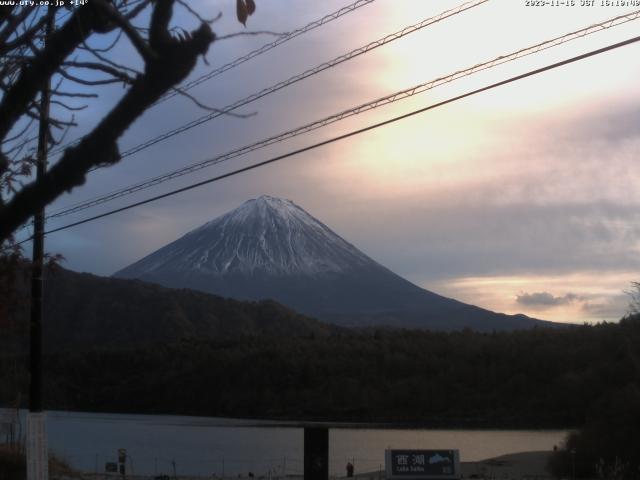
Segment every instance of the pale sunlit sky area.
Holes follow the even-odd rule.
[[[367,133],[238,176],[49,236],[46,249],[64,254],[70,269],[108,275],[251,198],[266,194],[291,199],[378,262],[423,288],[492,310],[566,322],[616,321],[627,311],[629,282],[640,280],[640,164],[640,42],[470,97]],[[524,0],[492,0],[288,87],[240,109],[238,113],[257,113],[249,118],[220,117],[123,160],[119,165],[92,173],[86,184],[55,202],[50,211],[227,151],[406,88],[628,12],[631,7],[593,5],[529,7]],[[222,107],[337,56],[460,4],[456,1],[414,0],[377,0],[196,87],[190,92],[206,104]],[[555,62],[636,36],[640,30],[638,20],[475,74],[412,97],[82,213],[49,222],[49,229],[354,130]],[[247,23],[247,30],[291,31],[346,5],[350,1],[256,0],[257,10]],[[179,95],[149,110],[121,140],[121,151],[206,113]],[[214,43],[207,57],[210,66],[200,62],[191,79],[273,40],[269,35],[234,37]],[[224,14],[213,30],[222,35],[245,30],[235,19],[235,1],[198,0],[189,3],[206,17]],[[122,87],[104,88],[99,99],[77,117],[82,126],[70,138],[92,127],[122,93]],[[118,57],[137,62],[133,48],[122,45]],[[194,20],[178,9],[175,23],[192,25]]]

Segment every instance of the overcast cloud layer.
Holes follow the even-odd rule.
[[[629,283],[639,279],[640,198],[638,156],[640,149],[640,47],[631,47],[492,91],[256,171],[51,236],[48,240],[48,250],[63,253],[70,268],[108,275],[248,199],[267,194],[290,198],[379,262],[422,287],[491,309],[562,321],[616,320],[625,313]],[[124,160],[121,165],[93,174],[85,186],[55,203],[60,207],[229,150],[335,112],[624,12],[624,8],[527,9],[521,1],[497,0],[304,81],[241,109],[242,113],[258,112],[251,119],[221,118]],[[203,102],[220,107],[458,3],[378,0],[371,5],[281,47],[193,90]],[[373,123],[560,59],[633,36],[638,28],[634,23],[439,88],[426,94],[357,117],[215,168],[209,169],[127,199],[139,199]],[[249,29],[289,31],[340,7],[347,2],[257,1],[258,11],[249,21]],[[184,99],[175,98],[149,111],[122,140],[122,150],[205,113]],[[243,37],[214,44],[209,57],[211,67],[200,65],[195,77],[272,39],[263,37]],[[200,2],[192,2],[210,16],[222,10],[224,17],[217,27],[222,34],[239,30],[230,2]],[[91,109],[81,114],[82,127],[89,129],[122,91],[107,89]],[[121,55],[134,56],[124,47]]]

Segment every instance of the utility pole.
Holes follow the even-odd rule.
[[[48,454],[47,443],[46,414],[43,410],[42,340],[42,316],[44,245],[44,207],[34,215],[34,225],[31,282],[30,339],[30,376],[29,413],[27,419],[27,480],[48,480]],[[46,79],[41,91],[36,173],[37,180],[41,179],[46,171],[48,157],[50,94],[50,78]],[[45,46],[54,28],[55,16],[55,10],[50,6],[46,13],[49,17],[46,25],[45,40]]]

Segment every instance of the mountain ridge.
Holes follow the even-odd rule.
[[[324,323],[298,313],[271,300],[245,302],[187,289],[172,289],[156,284],[135,280],[103,277],[87,273],[80,273],[58,267],[45,271],[43,339],[45,351],[85,350],[99,348],[139,348],[149,344],[172,343],[191,338],[196,339],[222,341],[247,337],[318,337],[342,333],[345,329]],[[24,343],[28,338],[28,307],[19,311],[16,318],[20,331],[0,339],[0,351],[26,351],[28,347]],[[27,300],[29,287],[25,284],[20,286],[21,293]]]
[[[382,325],[394,327],[452,329],[471,328],[484,331],[526,328],[550,323],[520,315],[500,314],[448,298],[418,287],[372,259],[292,201],[265,195],[251,200],[191,231],[114,274],[118,278],[137,278],[175,288],[190,288],[242,300],[273,299],[303,314],[344,326],[367,326]]]
[[[213,275],[222,275],[238,273],[251,273],[258,270],[277,275],[287,275],[341,272],[351,265],[366,264],[372,260],[291,201],[265,195],[245,202],[239,207],[208,222],[140,260],[117,272],[113,276],[127,276],[132,273],[137,276],[152,274],[162,263],[180,271],[190,269]],[[253,238],[231,231],[240,225],[247,226],[255,233]],[[189,246],[188,258],[178,257],[179,263],[174,263],[175,257],[186,251]],[[329,250],[332,255],[317,255],[323,251]],[[306,232],[304,238],[295,234],[302,231]],[[202,246],[203,239],[211,243]]]

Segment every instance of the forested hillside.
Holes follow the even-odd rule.
[[[342,330],[297,313],[273,301],[244,302],[186,289],[171,289],[147,282],[103,277],[58,268],[48,273],[44,293],[44,351],[86,350],[94,348],[135,348],[154,343],[173,343],[183,338],[220,339],[257,335],[278,337],[283,336],[325,335]],[[23,351],[27,349],[28,327],[28,299],[25,295],[22,308],[16,315],[15,329],[3,331],[0,341],[0,348],[5,351]]]
[[[46,396],[49,409],[190,414],[194,415],[411,422],[441,426],[567,427],[583,425],[602,400],[639,383],[640,321],[627,320],[617,324],[487,334],[470,332],[378,331],[299,338],[247,337],[225,341],[195,340],[156,344],[133,350],[100,349],[82,352],[60,352],[46,357]],[[0,380],[2,402],[15,398],[15,389],[26,390],[26,374],[22,370],[19,382],[10,383],[7,378]],[[7,373],[6,364],[25,365],[4,357],[0,375]]]

